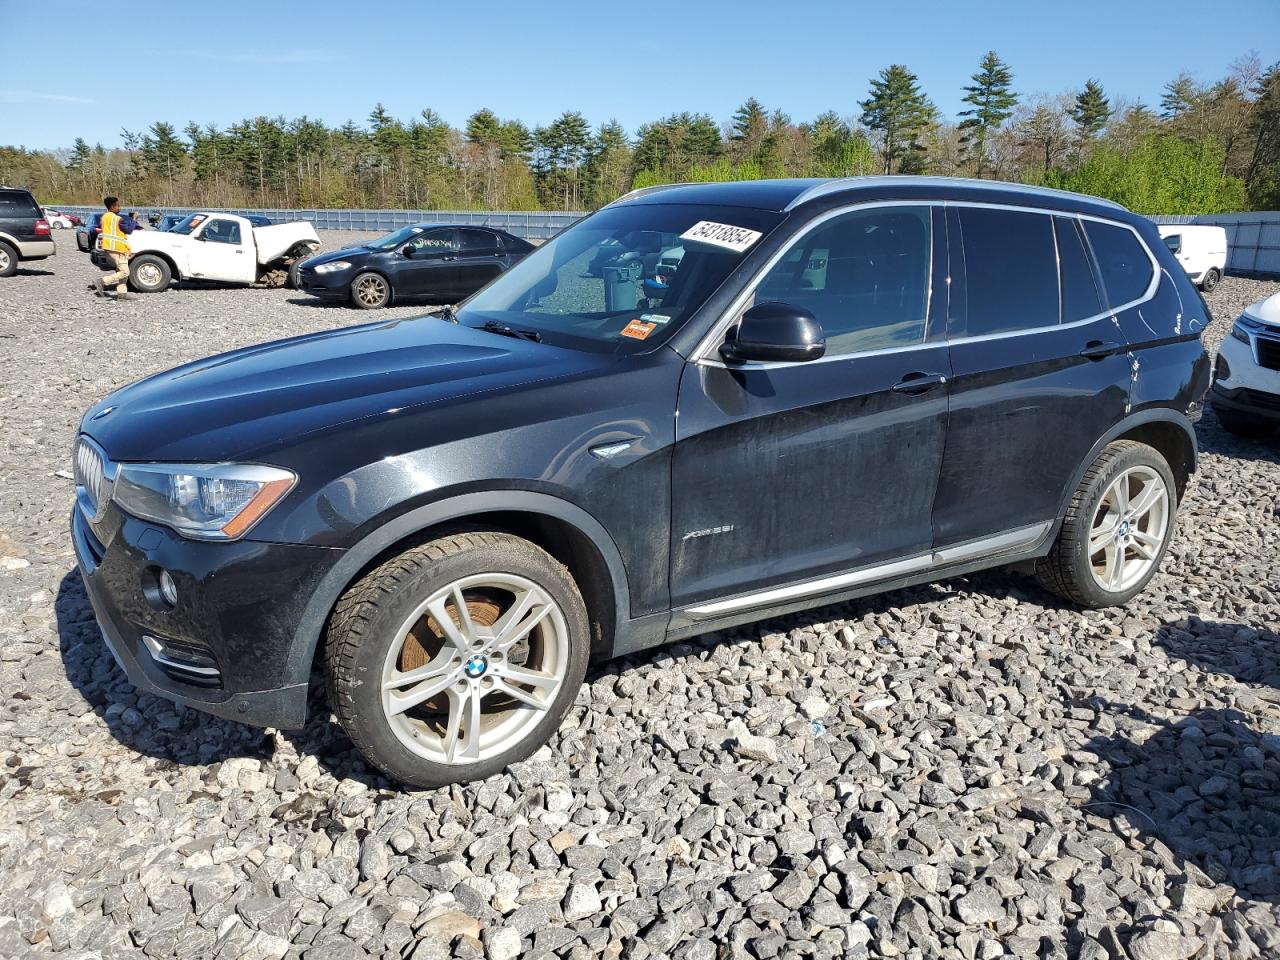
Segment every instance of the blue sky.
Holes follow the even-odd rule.
[[[707,112],[722,123],[749,94],[801,121],[831,109],[855,117],[871,76],[888,63],[902,62],[919,75],[925,91],[949,118],[960,108],[961,88],[986,50],[995,49],[1012,68],[1018,93],[1056,93],[1097,77],[1109,94],[1157,104],[1163,84],[1183,69],[1205,81],[1223,76],[1230,62],[1253,49],[1267,65],[1280,59],[1280,0],[1236,0],[1222,7],[1184,0],[1071,0],[1063,2],[862,2],[723,0],[605,2],[582,0],[534,3],[389,0],[313,0],[304,4],[132,0],[124,5],[48,0],[2,0],[6,70],[0,77],[0,142],[37,148],[69,145],[76,136],[116,146],[121,128],[141,129],[155,120],[225,124],[253,115],[308,115],[336,125],[350,118],[363,122],[376,101],[406,119],[429,105],[456,126],[481,105],[533,124],[548,122],[565,109],[580,109],[593,124],[615,117],[632,133],[643,122],[677,111]],[[100,46],[109,51],[113,79],[89,79]]]

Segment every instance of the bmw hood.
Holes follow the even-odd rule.
[[[87,411],[80,428],[99,442],[113,461],[217,462],[237,459],[268,460],[271,452],[322,431],[334,431],[351,422],[392,415],[416,407],[519,387],[527,383],[577,374],[600,357],[551,346],[514,339],[428,317],[363,325],[262,344],[198,361],[147,378],[113,392]]]

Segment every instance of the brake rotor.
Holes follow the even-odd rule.
[[[399,655],[398,670],[405,672],[426,665],[448,641],[435,618],[429,614],[420,619],[406,636]],[[495,601],[483,599],[466,599],[467,607],[471,622],[484,626],[492,626],[501,617],[501,609]],[[456,609],[452,604],[449,608],[450,616],[456,626],[461,623]]]

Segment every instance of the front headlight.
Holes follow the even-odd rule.
[[[323,263],[318,265],[314,269],[316,273],[330,273],[350,268],[351,264],[349,261],[341,260]]]
[[[1260,328],[1244,316],[1240,316],[1234,323],[1230,331],[1230,335],[1234,338],[1246,344],[1250,344],[1250,334],[1256,332]]]
[[[190,538],[212,540],[232,540],[242,536],[288,493],[296,481],[296,475],[289,471],[269,466],[226,464],[120,464],[112,497],[122,509],[135,516],[163,524]]]

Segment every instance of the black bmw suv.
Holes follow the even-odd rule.
[[[29,191],[21,188],[0,187],[0,277],[9,277],[16,273],[20,262],[39,260],[55,255],[56,245],[52,238],[50,225],[43,212]]]
[[[549,737],[574,699],[589,661],[816,605],[986,567],[1019,565],[1073,605],[1123,605],[1154,576],[1172,536],[1177,505],[1196,466],[1195,431],[1211,369],[1200,339],[1206,307],[1149,222],[1108,201],[992,182],[896,177],[672,186],[634,192],[561,233],[448,316],[375,323],[255,346],[155,375],[109,395],[86,412],[75,447],[74,550],[104,638],[137,687],[228,718],[286,728],[304,723],[313,657],[323,659],[333,711],[369,760],[402,781],[428,786],[485,776],[527,755]]]

